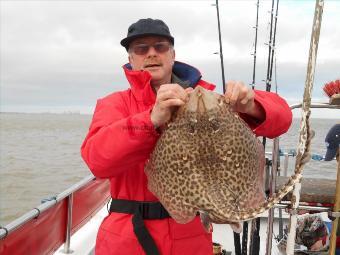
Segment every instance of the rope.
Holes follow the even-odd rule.
[[[295,172],[298,178],[298,180],[295,185],[292,198],[292,210],[294,211],[299,205],[300,188],[301,188],[300,178],[302,177],[302,171],[305,164],[308,160],[308,156],[310,147],[310,141],[313,136],[312,131],[311,133],[309,118],[311,113],[310,108],[311,102],[311,98],[313,86],[315,69],[318,45],[319,40],[323,8],[324,3],[323,0],[317,0],[316,2],[314,16],[310,45],[308,62],[304,93],[303,97],[302,110],[302,118],[300,128],[300,134],[299,139],[298,152],[296,158],[296,163]],[[295,242],[297,219],[297,215],[291,215],[290,220],[290,226],[287,240],[286,255],[293,255]]]

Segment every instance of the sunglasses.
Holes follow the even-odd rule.
[[[167,52],[170,48],[171,47],[170,43],[166,41],[161,41],[163,42],[157,42],[152,45],[146,44],[137,44],[131,47],[129,50],[130,51],[137,55],[143,55],[147,54],[151,46],[152,47],[153,47],[157,53],[163,53]]]

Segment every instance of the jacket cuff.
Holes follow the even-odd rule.
[[[152,110],[152,106],[148,109],[132,117],[131,122],[127,122],[127,128],[128,128],[131,135],[135,136],[148,135],[158,138],[160,135],[157,131],[153,124],[151,120],[151,116],[150,115]]]
[[[256,94],[254,100],[257,107],[261,107],[263,112],[264,112],[264,118],[263,120],[259,120],[245,113],[239,113],[239,114],[241,117],[256,134],[256,129],[257,129],[262,126],[265,122],[267,117],[267,113],[266,110],[258,100],[257,101]]]
[[[253,126],[254,133],[258,136],[265,136],[271,139],[281,135],[288,131],[292,121],[292,113],[286,101],[275,93],[262,91],[255,91],[255,100],[263,109],[265,113],[265,118],[263,122],[256,125],[256,122]]]

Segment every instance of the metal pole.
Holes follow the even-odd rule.
[[[289,160],[289,156],[290,155],[286,154],[284,156],[284,172],[283,176],[287,177],[288,168]]]
[[[273,148],[272,163],[272,167],[270,183],[269,190],[269,195],[271,196],[275,191],[276,184],[277,170],[279,158],[279,139],[277,138],[275,139],[274,140]],[[274,208],[271,208],[268,213],[267,228],[267,232],[266,255],[271,255],[272,247],[273,224],[274,216]]]
[[[340,211],[340,149],[338,149],[337,168],[337,178],[336,187],[335,200],[334,207],[333,211],[336,212]],[[329,254],[335,254],[336,247],[337,229],[338,231],[339,218],[337,218],[333,221],[331,235],[330,239],[330,243]]]
[[[283,224],[282,213],[282,209],[279,209],[279,233],[278,237],[280,241],[283,237]],[[284,154],[284,171],[283,175],[286,176],[287,176],[288,166],[289,160],[289,156],[288,154]]]
[[[66,240],[64,246],[64,251],[62,251],[66,254],[69,254],[73,252],[70,248],[71,231],[72,223],[72,218],[73,200],[73,193],[71,193],[68,197],[68,211],[67,218],[66,235]]]
[[[296,208],[299,210],[315,211],[322,212],[331,212],[332,208],[331,207],[319,206],[321,207],[317,206],[300,205]],[[274,208],[287,209],[285,208],[290,209],[292,204],[293,203],[284,203],[280,202],[282,203],[276,204],[273,206]]]
[[[220,26],[219,11],[218,0],[216,0],[216,6],[217,14],[218,26],[219,40],[220,52],[219,52],[221,64],[222,80],[223,95],[226,91],[225,84],[226,86],[225,79],[224,70],[223,53],[222,46],[221,31]]]
[[[248,246],[247,248],[248,240],[248,225],[249,225],[247,221],[246,220],[243,224],[242,241],[241,249],[242,247],[241,254],[243,255],[247,255]]]

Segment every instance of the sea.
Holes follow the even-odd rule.
[[[80,147],[87,133],[91,120],[91,115],[68,113],[63,114],[41,113],[0,113],[0,225],[4,226],[40,204],[43,199],[49,198],[58,194],[87,176],[91,174],[80,155]],[[324,139],[328,131],[334,124],[339,123],[339,119],[312,119],[311,123],[316,135],[312,143],[312,152],[316,157],[324,155],[326,150]],[[317,160],[312,160],[305,166],[304,176],[308,177],[334,179],[336,178],[336,160],[328,162]],[[280,137],[280,149],[284,152],[296,149],[298,144],[299,136],[300,119],[296,118],[293,122],[288,132]],[[266,152],[272,152],[272,139],[266,139]],[[290,157],[288,174],[292,174],[295,159]],[[280,164],[283,166],[283,156]]]

